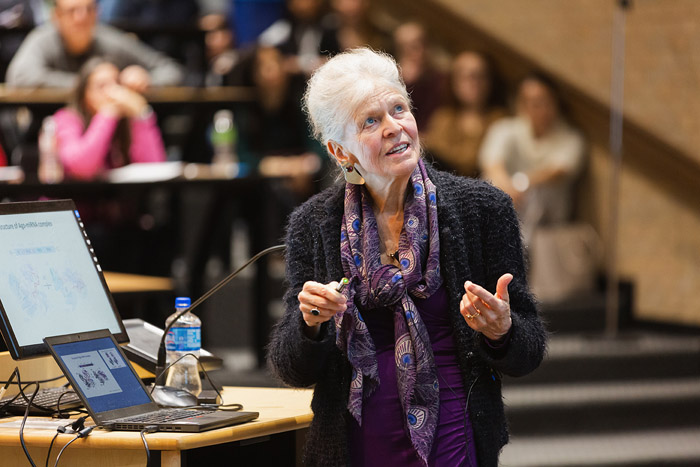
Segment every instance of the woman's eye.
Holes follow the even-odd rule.
[[[397,104],[395,107],[395,111],[398,112],[403,112],[404,110],[404,106],[401,104]]]
[[[365,126],[369,126],[375,123],[376,121],[376,119],[372,117],[368,117],[365,121]]]

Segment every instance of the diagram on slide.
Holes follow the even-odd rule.
[[[78,384],[85,395],[89,398],[102,396],[110,394],[120,393],[122,390],[112,374],[107,364],[101,355],[103,351],[91,351],[63,356],[62,359],[68,369],[76,378]],[[114,363],[119,364],[119,359]]]

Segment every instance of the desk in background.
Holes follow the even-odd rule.
[[[236,86],[208,87],[164,86],[150,88],[145,94],[146,99],[153,105],[203,104],[216,105],[238,102],[246,102],[254,100],[256,96],[252,88]],[[66,104],[71,93],[71,89],[53,88],[31,88],[9,87],[0,83],[0,106],[27,106],[33,108],[46,108],[56,110]]]
[[[150,451],[160,451],[160,465],[166,467],[222,465],[222,460],[226,459],[227,464],[252,465],[245,460],[251,459],[259,465],[299,465],[299,447],[312,418],[310,404],[313,390],[298,390],[283,388],[257,388],[225,387],[224,400],[228,403],[240,403],[247,410],[260,412],[259,418],[251,422],[201,433],[155,433],[146,435]],[[60,466],[101,466],[144,466],[146,458],[144,447],[138,432],[108,432],[95,429],[88,438],[76,441],[67,448],[61,458]],[[5,428],[0,423],[0,457],[3,465],[25,465],[27,462],[19,442],[18,428]],[[25,428],[24,439],[35,462],[43,464],[54,430]],[[59,435],[52,451],[51,466],[59,451],[74,435]],[[265,464],[265,456],[272,461]],[[15,417],[7,420],[19,420]]]
[[[144,95],[155,111],[166,147],[178,147],[188,162],[210,162],[210,152],[206,133],[215,111],[222,108],[231,108],[256,100],[254,88],[235,86],[211,87],[166,86],[150,88]],[[32,114],[30,126],[21,132],[17,124],[10,124],[11,118],[0,119],[3,143],[8,156],[17,148],[29,160],[21,162],[27,172],[35,171],[36,144],[41,124],[44,118],[67,104],[71,90],[58,88],[24,88],[10,87],[0,84],[0,109],[26,107]],[[166,123],[171,116],[176,117],[170,125]],[[182,116],[188,117],[183,121]]]
[[[129,293],[169,292],[173,293],[173,283],[172,279],[165,277],[150,276],[104,271],[104,278],[112,294]]]

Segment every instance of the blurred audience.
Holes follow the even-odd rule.
[[[421,24],[416,22],[409,22],[401,25],[394,31],[394,54],[399,66],[413,105],[413,113],[419,129],[425,129],[432,114],[440,105],[444,97],[446,86],[446,78],[445,73],[438,69],[432,61],[428,42],[427,32]]]
[[[26,36],[26,30],[34,27],[44,22],[45,16],[45,8],[43,0],[0,0],[0,29],[2,29],[2,40],[0,40],[0,81],[4,81],[7,67],[10,61]]]
[[[443,169],[454,171],[460,175],[478,177],[478,152],[486,131],[492,123],[506,115],[504,84],[495,74],[491,61],[481,53],[466,50],[453,59],[449,81],[447,103],[435,111],[428,122],[428,126],[423,138],[423,142],[428,150],[440,164]]]
[[[241,55],[235,46],[234,34],[230,28],[228,22],[224,21],[207,31],[205,38],[205,47],[207,63],[207,70],[204,82],[205,86],[216,86],[231,85],[236,84],[232,78],[232,72],[241,59]]]
[[[120,84],[142,93],[149,85],[175,85],[180,83],[183,76],[181,68],[174,60],[152,49],[131,36],[110,26],[98,23],[98,14],[95,0],[56,0],[52,15],[52,21],[38,27],[27,36],[9,65],[7,73],[7,84],[17,86],[70,87],[75,84],[76,73],[86,61],[95,56],[107,56],[121,69]]]
[[[497,186],[507,192],[513,199],[523,224],[523,236],[526,243],[530,240],[537,226],[559,224],[569,221],[573,210],[574,184],[584,165],[585,143],[581,133],[566,121],[562,113],[561,103],[555,86],[551,79],[541,73],[531,73],[520,83],[517,94],[517,116],[495,122],[488,131],[480,152],[480,161],[484,178],[489,179]]]
[[[216,29],[226,22],[226,16],[229,5],[227,0],[98,0],[100,8],[99,16],[101,21],[126,29],[136,31],[145,43],[183,64],[185,71],[184,84],[198,86],[202,84],[206,73],[206,64],[204,36],[208,31]]]
[[[289,177],[288,187],[297,199],[286,199],[294,205],[311,194],[313,190],[312,175],[320,169],[320,159],[314,151],[316,147],[309,136],[306,120],[301,108],[301,99],[303,95],[305,83],[305,75],[291,73],[284,67],[284,58],[278,49],[271,47],[261,47],[256,51],[253,65],[252,78],[258,99],[241,108],[236,117],[239,127],[239,142],[238,153],[241,161],[257,167],[261,175],[277,177]]]
[[[335,54],[340,51],[337,26],[326,15],[326,4],[324,0],[286,0],[287,12],[286,17],[275,22],[260,35],[259,44],[263,47],[275,47],[279,49],[285,58],[284,64],[287,71],[293,73],[303,73],[308,75],[325,61],[327,57]]]
[[[338,39],[341,50],[346,50],[357,47],[368,46],[376,50],[387,50],[391,43],[391,38],[380,29],[373,23],[369,14],[369,10],[370,4],[369,0],[331,0],[331,4],[334,14],[334,18],[337,23],[338,35]]]
[[[154,113],[143,96],[120,82],[121,73],[115,64],[97,57],[88,61],[80,71],[77,85],[69,105],[54,114],[58,154],[67,176],[80,179],[93,179],[101,176],[106,169],[123,166],[131,162],[160,162],[166,159],[165,151]]]

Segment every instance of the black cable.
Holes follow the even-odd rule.
[[[68,424],[58,427],[56,433],[52,439],[48,449],[45,465],[45,467],[48,467],[48,465],[52,448],[57,437],[60,434],[66,433],[66,429],[70,427],[74,432],[79,431],[84,429],[84,423],[88,416],[86,415],[82,416]]]
[[[49,446],[45,464],[45,467],[48,467],[48,465],[52,448],[56,439],[60,433],[61,432],[57,430],[56,434],[53,437]]]
[[[65,375],[62,375],[48,379],[33,381],[31,382],[33,383],[37,383],[42,384],[59,380],[60,379],[65,378]],[[19,384],[10,380],[8,381],[0,381],[0,385],[7,384],[11,384],[15,385]]]
[[[237,276],[240,272],[260,258],[270,253],[286,249],[286,245],[282,244],[265,249],[255,255],[237,269],[222,280],[188,307],[183,309],[175,315],[171,321],[165,328],[159,344],[156,367],[156,376],[154,385],[163,385],[163,380],[157,376],[165,374],[165,370],[159,370],[166,363],[166,351],[165,340],[169,331],[182,315],[193,310]]]
[[[161,376],[165,375],[170,368],[179,362],[184,358],[188,356],[192,356],[196,359],[198,360],[198,357],[191,353],[188,353],[181,356],[174,361],[174,362],[167,364],[165,368],[159,373],[155,375],[155,379],[158,380],[159,376]],[[150,394],[152,394],[155,388],[156,384],[154,383],[150,390]]]
[[[67,447],[69,446],[78,439],[87,437],[91,433],[95,426],[90,426],[79,431],[73,439],[72,439],[60,450],[53,467],[57,467],[61,456]]]
[[[71,390],[63,392],[59,397],[58,397],[56,405],[56,412],[58,417],[60,418],[62,417],[62,413],[60,405],[62,399],[65,395],[70,393],[75,394],[75,391]]]
[[[173,362],[167,365],[161,374],[165,373],[174,365],[187,356],[191,356],[197,360],[199,368],[201,369],[209,383],[223,403],[223,396],[214,383],[203,365],[200,358],[192,353],[188,353],[181,356]],[[231,404],[210,404],[193,406],[181,407],[186,409],[191,408],[195,408],[207,410],[238,411],[244,410],[242,404],[236,403]],[[155,388],[155,382],[150,391],[151,395]]]
[[[30,399],[28,403],[20,426],[19,435],[21,444],[24,452],[28,460],[32,467],[37,467],[33,460],[27,449],[24,439],[24,435],[23,431],[29,414],[29,410],[35,396],[38,392],[40,386],[39,383],[34,383],[36,384],[36,388]],[[19,370],[17,373],[17,377],[18,383],[20,380]]]
[[[147,433],[152,433],[158,431],[158,427],[155,425],[149,425],[140,430],[140,435],[146,452],[147,460],[146,467],[150,466],[151,457],[150,455],[150,451],[145,435]]]
[[[59,452],[59,453],[54,464],[54,467],[57,467],[61,456],[66,448],[75,441],[80,438],[79,434],[78,434],[65,445],[63,447]]]
[[[85,426],[85,419],[89,416],[85,415],[85,416],[79,418],[66,425],[60,426],[56,429],[56,433],[51,440],[51,444],[49,444],[49,451],[46,455],[46,463],[43,467],[49,467],[49,460],[51,457],[51,449],[53,449],[53,444],[58,436],[59,435],[66,432],[66,428],[70,427],[73,431],[82,430]]]

